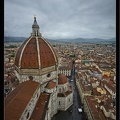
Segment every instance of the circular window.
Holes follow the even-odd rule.
[[[28,79],[33,80],[33,77],[31,76],[28,77],[30,78]]]
[[[52,75],[49,73],[48,72],[47,77],[50,77]]]

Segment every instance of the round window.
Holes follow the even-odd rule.
[[[50,77],[51,76],[50,72],[48,75],[47,73],[47,77]]]
[[[29,79],[32,80],[33,80],[33,76],[29,76]]]

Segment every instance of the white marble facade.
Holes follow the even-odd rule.
[[[63,91],[63,93],[67,91],[69,87],[69,82],[66,83],[62,85],[58,85],[58,74],[57,69],[47,73],[46,71],[45,74],[39,75],[41,74],[35,74],[37,75],[33,74],[34,75],[30,74],[23,74],[25,73],[20,74],[16,71],[15,70],[16,76],[19,80],[20,83],[24,82],[30,79],[29,78],[31,75],[34,82],[35,81],[40,83],[40,88],[36,92],[40,97],[40,93],[43,92],[49,93],[51,94],[50,97],[49,103],[48,105],[50,109],[47,111],[45,119],[47,119],[49,115],[49,120],[56,114],[58,110],[67,110],[73,103],[73,93],[71,93],[68,95],[64,97],[57,97],[58,92],[59,93],[62,93]],[[30,100],[30,106],[29,103],[25,111],[21,117],[22,120],[25,120],[29,112],[30,116],[29,114],[30,117],[35,107],[37,101],[39,97],[34,97],[33,95],[34,101],[33,101],[31,97],[32,103]],[[44,87],[48,84],[49,80],[50,82],[51,80],[56,83],[56,86],[53,88],[52,89],[46,88]]]

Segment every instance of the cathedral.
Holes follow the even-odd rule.
[[[43,38],[41,33],[40,32],[39,26],[37,23],[36,17],[34,17],[34,22],[32,26],[32,32],[29,38],[23,42],[23,43],[17,51],[15,58],[15,74],[18,80],[19,80],[19,84],[5,99],[5,105],[4,109],[5,113],[5,120],[51,120],[51,119],[57,112],[59,110],[65,111],[66,110],[73,104],[73,94],[72,89],[68,81],[68,80],[64,74],[59,74],[58,76],[58,59],[55,51],[52,46],[47,40]]]

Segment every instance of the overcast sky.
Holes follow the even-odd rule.
[[[5,36],[27,37],[29,37],[32,31],[32,26],[34,19],[34,15],[36,15],[37,23],[38,23],[43,37],[48,38],[54,39],[69,38],[76,38],[80,37],[85,38],[111,38],[116,37],[116,0],[5,0],[4,3],[4,32]]]

